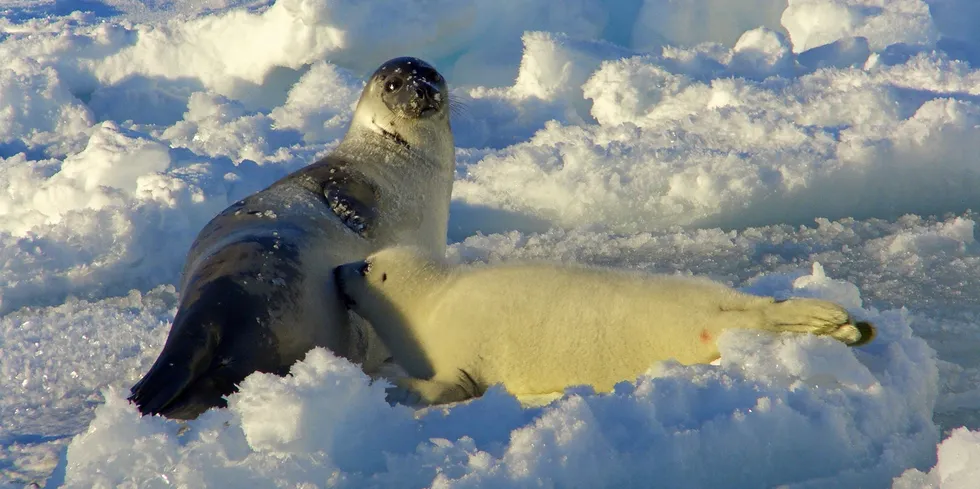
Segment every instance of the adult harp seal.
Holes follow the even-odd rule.
[[[227,405],[222,397],[235,391],[238,383],[255,371],[285,375],[292,364],[318,345],[357,362],[363,362],[376,341],[357,341],[334,281],[333,270],[337,265],[363,259],[375,251],[396,244],[418,246],[440,257],[445,254],[449,207],[454,171],[454,144],[450,126],[448,89],[444,77],[423,60],[405,57],[386,61],[372,75],[360,97],[348,133],[331,154],[225,209],[204,227],[192,245],[183,270],[180,305],[162,352],[145,376],[131,388],[131,398],[142,414],[158,414],[177,419],[193,419],[210,407]]]

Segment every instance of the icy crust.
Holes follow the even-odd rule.
[[[964,293],[980,288],[980,251],[975,237],[976,215],[971,213],[939,220],[906,215],[894,222],[874,219],[860,221],[849,219],[834,221],[823,219],[801,226],[780,225],[729,231],[719,229],[671,230],[625,234],[585,230],[554,230],[538,233],[513,232],[470,236],[449,247],[448,258],[457,263],[476,261],[492,263],[507,259],[560,260],[637,267],[654,272],[672,273],[679,271],[711,276],[728,283],[740,284],[752,281],[774,283],[773,287],[790,287],[786,277],[766,277],[773,272],[798,273],[799,268],[810,268],[813,262],[819,262],[828,275],[842,278],[857,286],[865,299],[881,307],[894,308],[905,306],[913,310],[939,314],[948,313],[964,301]]]
[[[146,370],[162,345],[176,306],[176,295],[173,286],[164,286],[142,294],[134,290],[127,295],[96,301],[70,299],[57,306],[46,308],[26,308],[0,317],[0,392],[5,393],[0,398],[0,438],[5,446],[0,452],[0,487],[23,487],[28,480],[44,480],[63,457],[64,448],[75,434],[84,429],[92,417],[92,410],[103,401],[97,393],[109,383],[118,383],[118,379],[131,378]],[[9,481],[21,481],[20,485],[4,486]]]
[[[474,83],[485,77],[495,77],[495,69],[479,69],[479,65],[491,65],[508,73],[502,78],[496,77],[494,83],[507,82],[520,55],[520,34],[526,30],[556,31],[587,39],[600,36],[608,24],[609,8],[600,0],[573,0],[562,2],[510,0],[484,0],[462,3],[446,0],[423,3],[385,0],[368,4],[354,0],[279,0],[255,9],[237,8],[236,1],[206,14],[175,3],[174,8],[183,10],[180,15],[156,16],[154,21],[134,24],[125,17],[102,22],[95,13],[88,12],[47,19],[4,20],[0,27],[12,35],[0,47],[0,60],[32,59],[57,70],[74,94],[89,98],[99,114],[123,120],[134,115],[158,124],[180,114],[174,110],[196,91],[211,91],[244,102],[250,109],[263,108],[269,110],[281,104],[287,91],[309,66],[327,59],[363,75],[387,59],[408,53],[430,60],[460,61],[462,70],[452,71],[454,83]],[[156,107],[156,112],[136,114],[123,101]]]
[[[3,109],[0,113],[0,155],[6,156],[22,152],[37,154],[50,147],[50,152],[58,154],[77,149],[84,140],[93,122],[93,115],[87,107],[74,97],[54,68],[42,64],[30,58],[6,59],[0,72],[0,98],[3,102]]]
[[[231,202],[253,192],[285,172],[281,169],[262,170],[253,163],[236,166],[227,160],[208,161],[182,154],[153,137],[107,121],[94,127],[84,149],[61,160],[30,161],[22,153],[0,161],[0,259],[8,264],[0,271],[0,314],[28,305],[51,305],[71,294],[89,298],[124,294],[133,286],[145,290],[162,283],[176,283],[181,264],[195,235],[211,217]]]
[[[761,75],[781,71],[785,76],[793,64],[777,33],[761,31],[745,34],[743,48],[732,51],[677,51],[658,56],[639,56],[600,62],[599,47],[591,46],[584,55],[559,39],[547,39],[568,60],[555,71],[566,75],[599,64],[582,86],[583,96],[593,102],[585,114],[571,92],[547,91],[534,84],[536,99],[548,101],[552,108],[528,115],[536,106],[530,102],[512,120],[535,118],[543,125],[524,142],[493,152],[468,167],[453,191],[458,203],[520,215],[544,226],[598,227],[625,232],[672,226],[739,228],[776,222],[803,223],[817,217],[898,217],[905,213],[928,214],[980,206],[974,189],[980,182],[975,164],[980,108],[968,95],[976,91],[977,71],[935,55],[916,55],[893,67],[878,59],[873,69],[820,70],[794,78],[725,78],[733,72]],[[525,38],[527,49],[518,82],[508,93],[512,98],[541,67],[533,57],[541,48],[529,49],[545,41]],[[547,114],[558,115],[559,122],[545,122]],[[549,53],[548,63],[561,58]],[[592,117],[598,124],[582,123]]]
[[[910,469],[894,482],[892,489],[966,489],[972,487],[980,477],[980,431],[972,431],[965,428],[957,428],[937,448],[938,463],[926,473],[915,469]]]
[[[333,72],[333,68],[320,63],[290,91],[285,105],[268,115],[247,110],[239,103],[209,92],[194,92],[182,121],[161,131],[144,125],[106,121],[92,125],[80,133],[82,144],[65,157],[41,159],[22,153],[0,158],[0,256],[9,264],[0,271],[0,314],[25,305],[53,304],[71,294],[92,298],[124,294],[133,286],[144,290],[162,283],[176,283],[183,259],[194,237],[209,219],[230,203],[260,189],[314,159],[346,129],[360,82],[351,79],[347,93],[334,88],[337,103],[318,105],[314,93],[325,90],[316,78]],[[302,129],[309,144],[297,147],[303,141]]]
[[[814,273],[798,277],[790,290],[756,288],[760,292],[843,298],[854,314],[879,326],[880,338],[866,347],[854,349],[821,337],[730,332],[720,338],[721,366],[682,366],[673,362],[658,364],[634,381],[621,383],[614,394],[596,395],[576,387],[544,407],[521,407],[520,402],[496,387],[481,399],[413,414],[407,407],[386,405],[382,383],[371,384],[358,368],[318,348],[293,367],[290,378],[254,373],[230,399],[230,410],[210,413],[187,424],[187,433],[178,433],[179,423],[140,417],[119,391],[105,389],[106,404],[97,408],[91,426],[68,444],[65,487],[110,487],[125,483],[143,487],[186,485],[197,487],[313,487],[325,484],[336,487],[531,487],[544,479],[565,487],[629,487],[654,479],[669,486],[704,487],[823,487],[832,482],[843,487],[884,486],[907,468],[933,465],[938,432],[931,419],[937,395],[936,354],[912,333],[904,311],[863,309],[855,286],[832,279],[815,266]]]
[[[619,46],[599,40],[636,13],[585,0],[563,4],[528,3],[522,16],[495,23],[484,43],[445,35],[438,40],[453,52],[442,65],[453,72],[454,97],[466,106],[453,122],[461,152],[460,179],[455,186],[452,240],[463,239],[474,231],[542,231],[554,226],[634,232],[673,226],[734,228],[778,222],[809,223],[815,217],[885,217],[962,210],[975,204],[978,179],[971,155],[976,153],[978,71],[920,43],[875,51],[865,36],[843,39],[794,55],[795,44],[777,25],[744,31],[731,45],[664,46],[658,54],[636,55],[637,46]],[[203,217],[323,154],[344,132],[363,82],[359,72],[314,58],[300,48],[274,55],[239,42],[229,33],[250,31],[252,21],[274,24],[283,18],[319,30],[348,18],[392,19],[351,3],[312,4],[285,0],[257,10],[229,9],[166,23],[100,22],[91,14],[5,22],[0,54],[8,70],[0,78],[5,104],[0,158],[0,238],[5,254],[32,260],[14,240],[33,236],[54,247],[74,249],[67,241],[103,243],[107,227],[116,230],[112,253],[100,244],[78,254],[80,274],[100,263],[121,263],[115,256],[156,257],[166,275],[155,278],[149,268],[137,267],[134,279],[97,288],[67,280],[53,290],[84,294],[100,290],[119,295],[134,286],[151,286],[170,280]],[[40,303],[25,285],[38,279],[7,271],[3,310]],[[160,221],[172,247],[162,251],[131,233],[147,214]],[[168,50],[194,48],[200,56],[223,56],[222,62],[183,60],[170,67]],[[910,2],[856,8],[868,19],[901,9],[922,13]],[[438,5],[430,14],[451,23],[474,7]],[[512,53],[486,51],[498,37],[518,44]],[[374,41],[343,48],[365,64],[372,58],[357,47],[382,44]],[[514,69],[503,87],[495,87],[486,73],[497,72]],[[161,76],[138,72],[143,65],[187,76]],[[342,32],[375,33],[365,24],[347,23]],[[529,27],[563,29],[568,35],[536,30],[520,34]],[[134,63],[112,63],[125,52]],[[944,2],[939,11],[948,12],[957,2]],[[228,36],[208,29],[224,25]],[[297,56],[287,64],[274,56]],[[637,13],[659,3],[645,2]]]
[[[975,379],[980,378],[980,366],[965,361],[958,365],[941,360],[938,365],[943,378],[938,405],[935,399],[935,384],[930,387],[912,383],[924,381],[903,377],[899,380],[884,381],[883,368],[890,375],[898,375],[893,368],[903,367],[902,376],[934,377],[937,364],[933,359],[914,358],[913,352],[924,355],[927,349],[919,338],[923,336],[934,342],[949,359],[958,359],[977,348],[977,321],[966,316],[954,322],[892,308],[907,304],[921,310],[936,307],[938,312],[958,303],[961,290],[977,290],[980,267],[973,235],[974,221],[966,216],[942,221],[930,221],[909,217],[897,223],[874,220],[856,222],[848,220],[838,222],[822,221],[815,227],[794,229],[788,226],[775,226],[736,232],[706,230],[615,235],[598,232],[556,230],[542,234],[476,235],[450,247],[449,258],[458,262],[534,259],[557,259],[633,267],[662,272],[690,272],[711,276],[730,283],[746,284],[744,288],[753,293],[778,296],[801,295],[827,298],[841,302],[858,317],[884,324],[883,340],[856,350],[838,350],[835,343],[825,344],[792,337],[784,339],[736,335],[722,342],[728,362],[719,367],[694,367],[664,366],[680,389],[695,389],[689,384],[715,379],[725,385],[686,393],[699,401],[685,400],[683,405],[673,405],[673,397],[667,395],[645,404],[627,395],[617,402],[639,404],[635,409],[644,412],[669,408],[678,416],[686,410],[695,410],[693,416],[701,423],[708,416],[734,416],[735,406],[723,411],[709,407],[733,396],[744,401],[739,407],[762,397],[751,397],[740,389],[752,391],[761,389],[752,382],[764,384],[760,396],[786,399],[800,386],[812,382],[806,403],[817,412],[832,410],[839,416],[849,413],[855,416],[869,415],[864,409],[886,409],[867,405],[877,403],[860,396],[871,395],[867,390],[875,388],[876,395],[900,396],[897,417],[906,416],[909,423],[920,415],[930,419],[933,409],[955,423],[957,410],[976,406],[977,392]],[[422,433],[375,445],[371,460],[384,460],[383,451],[396,452],[407,458],[408,469],[391,477],[392,469],[350,469],[345,466],[338,477],[353,477],[351,485],[356,486],[367,477],[375,478],[370,485],[398,487],[408,470],[418,472],[419,459],[407,454],[414,449],[437,461],[427,462],[432,467],[469,460],[457,451],[449,462],[449,456],[429,445],[420,446],[431,436],[457,441],[465,434],[480,444],[484,440],[497,445],[477,445],[481,450],[500,460],[502,447],[509,443],[509,432],[525,427],[544,412],[537,409],[521,410],[516,400],[493,390],[487,399],[454,407],[453,416],[442,421],[437,416],[419,425],[396,410],[386,412],[383,416],[402,421],[364,420],[365,425],[357,425],[357,418],[344,418],[352,429],[404,429],[403,422]],[[260,445],[309,447],[310,439],[299,440],[299,433],[316,429],[310,423],[319,423],[306,412],[318,413],[333,409],[340,402],[340,408],[352,411],[335,416],[352,416],[369,409],[386,409],[380,400],[359,402],[354,408],[337,399],[366,395],[366,380],[349,364],[340,362],[333,367],[346,369],[349,381],[338,392],[333,374],[318,375],[318,382],[299,393],[279,385],[286,380],[260,376],[265,384],[251,395],[266,400],[265,408],[250,412],[267,428],[255,435]],[[52,422],[66,423],[60,432],[46,427],[37,430],[43,433],[74,433],[83,431],[94,414],[92,409],[102,403],[99,393],[104,385],[115,386],[119,408],[135,420],[136,414],[132,407],[120,404],[126,390],[153,361],[169,329],[168,309],[143,305],[143,309],[163,316],[147,333],[146,340],[112,332],[126,330],[134,320],[129,316],[106,316],[92,322],[78,315],[70,317],[74,328],[88,329],[97,327],[106,332],[114,350],[137,355],[139,366],[102,372],[102,355],[96,349],[89,360],[80,359],[71,352],[62,359],[78,372],[94,371],[101,380],[71,394],[74,403],[90,398],[78,416],[62,417],[57,412],[52,415]],[[13,446],[9,453],[17,470],[43,478],[58,459],[60,451],[68,438],[40,445],[29,443]],[[876,475],[858,476],[856,480],[877,480],[883,488],[887,479],[882,463],[892,468],[890,478],[913,466],[925,471],[933,462],[934,443],[920,450],[921,459],[899,457],[894,462],[866,461]],[[24,408],[49,402],[45,393],[25,392],[5,399],[11,410],[18,409],[23,418],[12,414],[4,419],[29,426],[32,418]],[[58,335],[65,326],[16,313],[6,316],[13,321],[5,337],[17,342],[25,341],[13,331],[25,320],[31,320],[42,329],[26,330],[22,334]],[[33,358],[32,378],[60,378],[67,369],[61,361],[49,362],[42,356]],[[299,471],[306,471],[310,481],[317,481],[323,464],[332,475],[332,466],[320,459],[305,459],[304,466],[292,466],[297,472],[283,480],[300,480]],[[600,427],[616,422],[626,408],[619,406],[594,415]],[[879,357],[895,348],[895,340],[910,351],[908,360],[887,360],[882,367]],[[742,443],[762,443],[750,441],[779,435],[759,428],[759,432],[744,432]],[[299,411],[274,401],[283,399],[293,402],[307,402],[311,411]],[[910,432],[911,424],[900,431],[882,430],[880,440],[859,442],[884,444],[885,436]],[[268,459],[262,481],[273,479],[278,466]],[[89,306],[96,310],[112,311],[114,298]],[[290,413],[289,418],[303,418],[284,427],[276,421],[285,411]],[[432,483],[433,473],[425,473],[414,478],[417,486]],[[812,473],[784,474],[786,480],[810,480]],[[839,476],[829,476],[813,487],[833,487]],[[872,436],[867,432],[840,439],[857,445],[858,438]],[[666,440],[651,448],[667,453],[672,445]],[[65,349],[79,345],[76,335],[68,335]],[[38,314],[59,314],[60,307],[38,309]],[[840,396],[850,400],[841,407],[829,408]],[[192,463],[190,453],[177,457],[184,466]],[[836,392],[837,384],[852,386],[843,394]],[[781,470],[802,470],[809,465],[797,464]],[[25,378],[16,373],[11,379],[12,386]],[[171,450],[180,450],[183,445],[171,439]],[[679,425],[668,425],[668,432],[681,432]],[[802,425],[817,423],[806,414]],[[899,424],[898,420],[888,413],[886,422]],[[653,436],[649,430],[638,432],[637,437]],[[915,335],[907,338],[909,325],[915,327]],[[351,456],[368,458],[367,452],[356,452]],[[794,442],[801,445],[809,443],[805,437]],[[950,342],[942,340],[955,333],[956,339]],[[201,467],[209,467],[212,461],[201,461]],[[86,347],[76,354],[89,355]],[[583,458],[587,447],[578,447]],[[821,264],[809,271],[814,260]],[[96,366],[88,367],[89,362],[101,362]],[[829,385],[834,386],[831,394],[825,387]],[[169,301],[176,300],[171,289]],[[624,428],[629,433],[634,428],[630,425]],[[632,441],[645,447],[638,438]],[[833,279],[848,276],[847,281]],[[58,351],[46,348],[47,354]],[[875,382],[887,387],[878,389]],[[16,476],[14,480],[30,480]],[[616,448],[625,453],[628,448]],[[693,446],[702,442],[690,441]],[[872,307],[871,303],[884,305]]]
[[[362,76],[386,58],[410,52],[434,62],[449,75],[454,86],[505,87],[534,70],[524,69],[520,37],[526,31],[561,32],[573,39],[612,41],[631,51],[658,54],[663,50],[704,50],[714,42],[717,48],[759,52],[772,73],[786,75],[794,60],[785,54],[799,53],[801,66],[860,64],[870,55],[899,58],[936,48],[943,27],[951,31],[951,52],[962,56],[975,41],[951,12],[958,8],[973,9],[966,0],[935,0],[932,5],[921,0],[794,0],[788,4],[774,0],[755,0],[734,4],[720,0],[624,2],[620,5],[597,0],[474,2],[382,2],[283,0],[275,2],[229,2],[192,6],[186,2],[148,3],[142,10],[172,9],[176,15],[151,22],[132,23],[141,16],[101,19],[95,12],[43,19],[5,20],[0,26],[9,35],[0,46],[0,60],[13,67],[27,60],[48,79],[54,73],[60,86],[86,104],[96,118],[164,125],[177,123],[193,92],[210,92],[239,101],[249,109],[267,112],[283,104],[289,90],[311,67],[327,59]],[[547,50],[538,50],[537,57],[548,84],[570,82],[563,90],[577,90],[582,81],[562,75],[546,60]],[[745,68],[745,59],[735,61],[731,72],[738,76],[759,76],[759,71]],[[133,2],[117,1],[120,12],[135,11]],[[85,114],[63,115],[85,126]],[[538,90],[521,82],[518,90],[532,95]],[[930,7],[941,15],[936,19],[930,17]],[[525,57],[535,49],[524,49]]]
[[[640,463],[619,468],[582,439],[628,457],[671,457],[660,431],[681,440],[679,420],[644,421],[635,440],[614,427],[623,413],[662,412],[674,399],[655,397],[674,378],[686,406],[720,406],[691,414],[698,427],[678,456],[694,457],[723,440],[704,429],[718,416],[717,433],[738,432],[727,451],[768,441],[793,453],[782,435],[742,431],[733,414],[767,397],[772,421],[844,446],[842,454],[865,458],[789,466],[727,476],[733,481],[823,488],[861,480],[884,487],[905,468],[929,471],[936,454],[923,446],[929,426],[917,421],[930,401],[929,387],[914,392],[878,424],[880,437],[859,417],[841,421],[839,405],[858,415],[878,408],[870,384],[883,400],[917,384],[903,367],[941,378],[935,415],[945,434],[957,426],[980,427],[979,312],[971,305],[980,285],[980,260],[975,236],[976,207],[980,37],[974,25],[980,9],[974,0],[631,0],[368,2],[353,0],[57,2],[18,0],[4,3],[0,27],[0,306],[3,386],[0,486],[45,479],[70,437],[86,428],[103,388],[111,386],[101,420],[134,428],[113,434],[131,442],[139,432],[157,437],[144,472],[135,451],[131,471],[148,481],[166,449],[188,475],[212,466],[237,475],[234,463],[191,462],[187,441],[210,429],[229,449],[226,460],[262,460],[260,470],[245,462],[239,482],[274,483],[424,485],[536,484],[542,474],[584,486],[607,474],[612,484],[636,482]],[[463,261],[537,257],[708,274],[768,294],[815,294],[840,300],[897,333],[910,325],[943,359],[915,364],[876,350],[831,351],[827,365],[812,356],[825,346],[794,342],[802,367],[767,371],[773,382],[735,368],[755,345],[735,335],[721,367],[681,368],[610,397],[571,397],[543,410],[525,409],[500,392],[422,422],[378,403],[375,391],[347,367],[312,357],[304,367],[342,377],[355,397],[329,419],[385,419],[348,458],[325,440],[321,446],[298,437],[312,424],[254,429],[269,410],[241,408],[221,435],[216,422],[175,438],[170,424],[141,425],[120,399],[158,352],[173,310],[144,301],[158,285],[175,283],[189,244],[207,220],[225,206],[330,151],[346,128],[366,74],[389,56],[414,54],[435,63],[453,87],[458,173],[450,227],[451,257]],[[270,378],[264,387],[298,406],[336,395],[332,387],[307,378],[307,388]],[[849,285],[793,284],[816,263]],[[880,343],[915,356],[917,340],[899,335]],[[854,367],[830,389],[793,387],[844,374],[835,364]],[[315,426],[325,439],[358,438],[330,423]],[[678,462],[666,476],[714,481]],[[83,486],[94,468],[83,464],[71,472]],[[110,343],[93,346],[78,337],[96,331]],[[764,360],[788,357],[766,342]],[[840,430],[829,434],[813,429],[820,418]],[[568,466],[598,467],[595,473],[564,472]],[[967,449],[970,439],[958,433],[950,444]],[[761,468],[761,458],[748,451],[747,467]],[[934,471],[908,473],[939,483]],[[795,422],[780,402],[802,413]],[[269,398],[253,405],[283,409]],[[894,433],[907,433],[907,442],[890,442]],[[110,442],[103,454],[122,457]]]

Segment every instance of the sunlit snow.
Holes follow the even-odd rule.
[[[980,197],[980,4],[972,0],[379,0],[1,0],[0,46],[0,487],[302,487],[605,487],[974,488],[980,474],[980,249],[975,237]],[[125,395],[159,354],[177,306],[179,270],[194,236],[219,210],[328,152],[345,132],[366,76],[385,59],[401,55],[421,56],[445,74],[462,109],[453,119],[458,164],[451,211],[449,260],[464,262],[541,258],[709,276],[756,294],[831,298],[880,328],[874,343],[854,349],[825,338],[731,332],[721,336],[719,365],[658,364],[604,396],[573,387],[552,401],[517,400],[496,386],[479,400],[418,411],[385,403],[383,386],[326,350],[315,349],[285,377],[255,373],[229,399],[230,406],[187,423],[140,417]]]

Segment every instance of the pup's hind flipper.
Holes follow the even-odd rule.
[[[872,341],[877,334],[873,325],[867,322],[855,322],[845,308],[833,302],[820,299],[806,298],[792,298],[787,300],[768,304],[764,312],[764,319],[767,323],[765,329],[781,332],[807,333],[830,336],[850,346],[859,346]]]

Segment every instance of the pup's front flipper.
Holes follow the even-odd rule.
[[[870,342],[875,336],[876,332],[874,326],[866,322],[854,322],[844,308],[830,301],[808,298],[794,298],[768,304],[763,311],[767,330],[806,333],[830,336],[850,346],[858,346]]]
[[[410,377],[398,377],[388,379],[396,386],[386,390],[389,403],[418,404],[431,405],[457,402],[476,397],[482,394],[484,390],[479,385],[467,372],[460,370],[457,379],[444,379],[434,378],[429,380]]]

